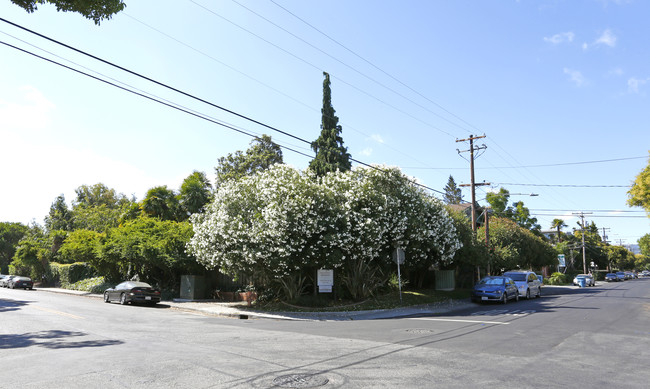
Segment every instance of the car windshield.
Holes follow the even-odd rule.
[[[504,283],[504,279],[502,278],[483,278],[479,283],[479,284],[484,285],[503,285]]]
[[[511,278],[515,281],[526,281],[527,279],[527,277],[525,273],[507,273],[503,275]]]

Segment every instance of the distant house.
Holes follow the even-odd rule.
[[[456,204],[447,204],[447,207],[453,211],[464,213],[468,218],[471,222],[471,203],[467,202],[466,203]],[[480,215],[483,213],[486,208],[479,205],[476,209],[477,227],[483,226],[484,222],[484,217]]]

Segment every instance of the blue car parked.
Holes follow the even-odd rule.
[[[509,300],[513,299],[518,302],[519,297],[519,293],[514,281],[510,277],[500,276],[487,276],[480,280],[474,287],[471,293],[471,299],[473,302],[496,301],[500,302],[504,304]]]

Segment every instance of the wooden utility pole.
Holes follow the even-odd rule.
[[[582,241],[583,263],[583,274],[587,274],[586,259],[586,249],[584,233],[585,233],[584,226],[585,228],[584,219],[585,215],[587,214],[591,214],[591,212],[586,213],[584,212],[580,212],[578,213],[573,213],[573,214],[578,216],[581,218],[582,234]]]
[[[474,152],[477,150],[487,149],[487,146],[483,144],[482,146],[474,147],[474,140],[476,139],[485,138],[485,135],[475,137],[471,134],[468,139],[464,139],[456,140],[456,142],[462,142],[469,141],[470,147],[468,150],[464,150],[462,151],[457,149],[458,153],[470,151],[470,159],[471,201],[471,216],[472,230],[475,234],[477,229],[476,212],[476,203],[475,186],[480,185],[490,185],[487,183],[475,184],[474,164],[475,156]],[[480,280],[480,269],[477,265],[477,280]],[[461,186],[468,186],[466,185],[458,185]]]
[[[471,217],[472,229],[475,233],[477,229],[476,216],[476,203],[475,186],[485,185],[489,185],[489,183],[483,183],[477,184],[475,183],[474,164],[475,156],[474,152],[477,150],[487,149],[487,146],[483,144],[482,146],[474,147],[474,140],[476,139],[485,138],[485,135],[473,137],[475,136],[471,135],[466,139],[455,140],[458,142],[462,142],[469,141],[471,147],[467,150],[462,150],[464,151],[457,150],[459,154],[462,152],[470,151],[470,175],[471,185],[470,183],[471,191]],[[466,185],[458,185],[461,186],[468,186]]]

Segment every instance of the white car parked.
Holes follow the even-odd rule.
[[[584,279],[585,281],[585,286],[595,286],[595,281],[593,276],[589,274],[578,274],[574,279],[572,284],[578,286],[579,284],[580,279]]]
[[[519,292],[519,295],[529,300],[532,296],[541,297],[541,292],[542,284],[535,272],[529,271],[508,271],[503,274],[504,276],[509,277],[514,280],[515,283]]]

